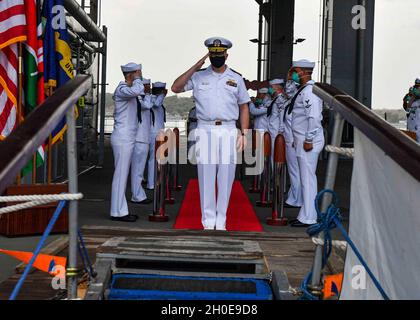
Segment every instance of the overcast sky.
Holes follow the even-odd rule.
[[[185,71],[207,52],[203,44],[206,38],[218,35],[230,39],[234,44],[229,53],[228,65],[248,79],[256,79],[257,57],[257,45],[248,41],[258,36],[258,4],[251,0],[113,0],[102,2],[102,23],[108,26],[109,32],[108,80],[110,84],[109,91],[113,91],[117,84],[121,79],[120,64],[132,61],[142,63],[144,76],[155,81],[167,82],[169,87],[175,78]],[[376,0],[374,55],[374,67],[373,108],[400,108],[403,95],[413,83],[415,78],[420,76],[420,66],[418,33],[420,29],[420,0]],[[307,38],[305,42],[295,46],[294,59],[306,58],[318,62],[319,24],[320,0],[296,0],[295,38]]]

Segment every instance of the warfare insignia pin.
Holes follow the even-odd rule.
[[[237,87],[237,84],[235,80],[228,80],[226,83],[228,86]]]

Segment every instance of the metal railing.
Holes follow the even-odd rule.
[[[400,166],[406,170],[410,175],[418,181],[420,181],[420,146],[413,140],[358,101],[344,92],[328,84],[320,83],[316,83],[314,87],[313,92],[335,111],[334,122],[331,144],[332,149],[336,149],[341,147],[344,122],[347,121],[367,137]],[[322,255],[323,249],[321,245],[317,243],[312,271],[311,289],[319,293],[322,268]],[[336,152],[329,153],[325,185],[324,189],[334,190],[335,185],[339,156]],[[325,193],[322,199],[321,211],[325,212],[331,203],[331,196]]]
[[[5,140],[0,142],[0,195],[4,192],[9,185],[13,184],[18,174],[33,156],[36,151],[46,140],[51,133],[65,116],[67,121],[67,141],[68,181],[70,194],[77,194],[78,190],[77,173],[76,121],[73,107],[78,100],[91,86],[91,76],[79,75],[55,91],[55,93],[29,115],[22,124],[13,131]],[[67,273],[68,279],[68,298],[73,299],[77,297],[77,265],[78,243],[78,200],[73,200],[69,202],[69,252]]]

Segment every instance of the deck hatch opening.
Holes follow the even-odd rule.
[[[183,261],[175,260],[139,260],[133,259],[117,258],[115,261],[115,267],[121,269],[143,269],[150,270],[173,271],[207,273],[211,273],[254,274],[256,273],[256,267],[255,263],[240,263],[218,262]]]

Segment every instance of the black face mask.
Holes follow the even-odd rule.
[[[213,57],[210,57],[210,61],[213,67],[218,68],[224,66],[226,60],[225,56],[217,56]]]

